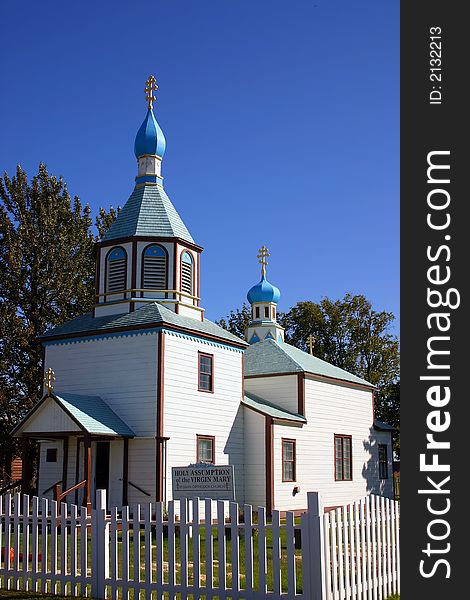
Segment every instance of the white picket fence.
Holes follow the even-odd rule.
[[[323,597],[329,600],[382,600],[393,594],[400,593],[399,511],[399,502],[376,496],[369,496],[359,502],[338,508],[323,515],[323,538],[325,584]]]
[[[319,494],[308,492],[308,511],[302,516],[300,525],[295,525],[294,513],[287,513],[282,520],[279,511],[274,511],[268,523],[265,509],[245,505],[242,512],[236,503],[229,504],[229,521],[226,517],[226,503],[207,500],[176,501],[168,503],[168,514],[164,514],[163,503],[147,503],[124,508],[122,513],[106,511],[105,491],[98,491],[95,509],[89,515],[86,509],[62,503],[60,507],[53,501],[20,495],[0,497],[0,588],[43,592],[73,596],[80,595],[100,599],[180,599],[313,600],[382,600],[390,594],[399,592],[399,506],[397,502],[373,496],[355,504],[323,514]]]

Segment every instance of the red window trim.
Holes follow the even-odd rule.
[[[128,286],[127,282],[128,278],[128,252],[124,246],[116,245],[118,246],[112,246],[108,251],[105,256],[105,262],[104,285],[104,294],[103,298],[104,304],[107,300],[107,296],[111,296],[121,294],[123,294],[123,300],[127,299],[127,293],[124,293]],[[125,276],[124,280],[125,286],[121,293],[118,291],[114,292],[109,292],[107,288],[108,284],[107,278],[108,274],[108,259],[111,252],[117,248],[119,248],[123,250],[125,254]]]
[[[296,458],[296,440],[289,438],[281,438],[282,458],[281,470],[282,474],[282,482],[288,482],[292,483],[297,481]],[[293,443],[293,452],[294,456],[293,461],[293,479],[284,479],[284,442]]]
[[[144,269],[145,253],[148,248],[152,246],[158,246],[164,251],[165,255],[166,264],[165,273],[165,289],[168,289],[168,282],[169,260],[169,255],[167,249],[162,245],[158,243],[150,243],[143,248],[141,252],[141,274],[140,272],[141,278],[141,289],[144,289]],[[145,292],[140,292],[140,297],[144,297]],[[165,293],[165,298],[168,298],[168,293]]]
[[[182,269],[183,257],[186,252],[191,256],[192,262],[192,270],[191,293],[192,296],[196,296],[195,291],[195,268],[196,261],[193,252],[184,247],[180,250],[179,263],[179,269],[180,273],[179,290],[181,292],[183,291],[182,287],[183,283],[182,274]],[[193,303],[193,299],[182,296],[180,301],[188,303],[190,302]]]
[[[353,469],[352,448],[352,435],[344,434],[334,434],[334,481],[353,481]],[[343,474],[343,478],[339,480],[336,476],[336,460],[337,462],[336,453],[336,439],[338,438],[342,439],[347,438],[350,440],[350,479],[344,479],[344,455],[343,442],[342,445],[342,450]]]
[[[212,441],[212,456],[213,460],[211,462],[207,462],[207,464],[215,464],[215,436],[198,434],[196,436],[196,462],[198,463],[202,462],[199,459],[199,441],[202,440],[208,440]]]
[[[208,393],[214,393],[215,384],[214,379],[214,370],[215,372],[214,363],[214,356],[215,355],[199,351],[198,354],[198,391]],[[208,357],[212,359],[211,380],[212,386],[210,390],[208,389],[201,388],[200,383],[200,378],[201,372],[200,368],[201,364],[201,357]]]

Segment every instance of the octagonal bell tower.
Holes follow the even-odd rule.
[[[203,321],[204,311],[200,305],[200,256],[203,249],[196,244],[165,191],[163,185],[162,162],[166,147],[165,137],[154,115],[153,104],[157,87],[155,78],[151,75],[147,80],[145,89],[147,105],[147,113],[136,135],[134,146],[134,151],[137,161],[137,173],[134,190],[114,222],[101,241],[96,244],[96,301],[94,309],[95,317],[135,311],[146,303],[156,301],[179,314]]]

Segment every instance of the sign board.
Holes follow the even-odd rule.
[[[172,467],[172,483],[173,499],[177,500],[185,498],[210,498],[218,500],[235,500],[234,473],[234,465],[215,465],[202,463],[184,467]]]

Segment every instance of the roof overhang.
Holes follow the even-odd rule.
[[[46,393],[42,398],[15,427],[11,432],[12,436],[42,437],[47,438],[70,436],[87,435],[114,438],[130,438],[136,436],[132,431],[99,396],[87,396],[65,393],[60,394]]]
[[[301,426],[307,423],[307,419],[302,415],[287,410],[258,396],[251,393],[245,392],[245,394],[241,401],[242,405],[249,409],[271,418],[277,423],[290,425]]]

